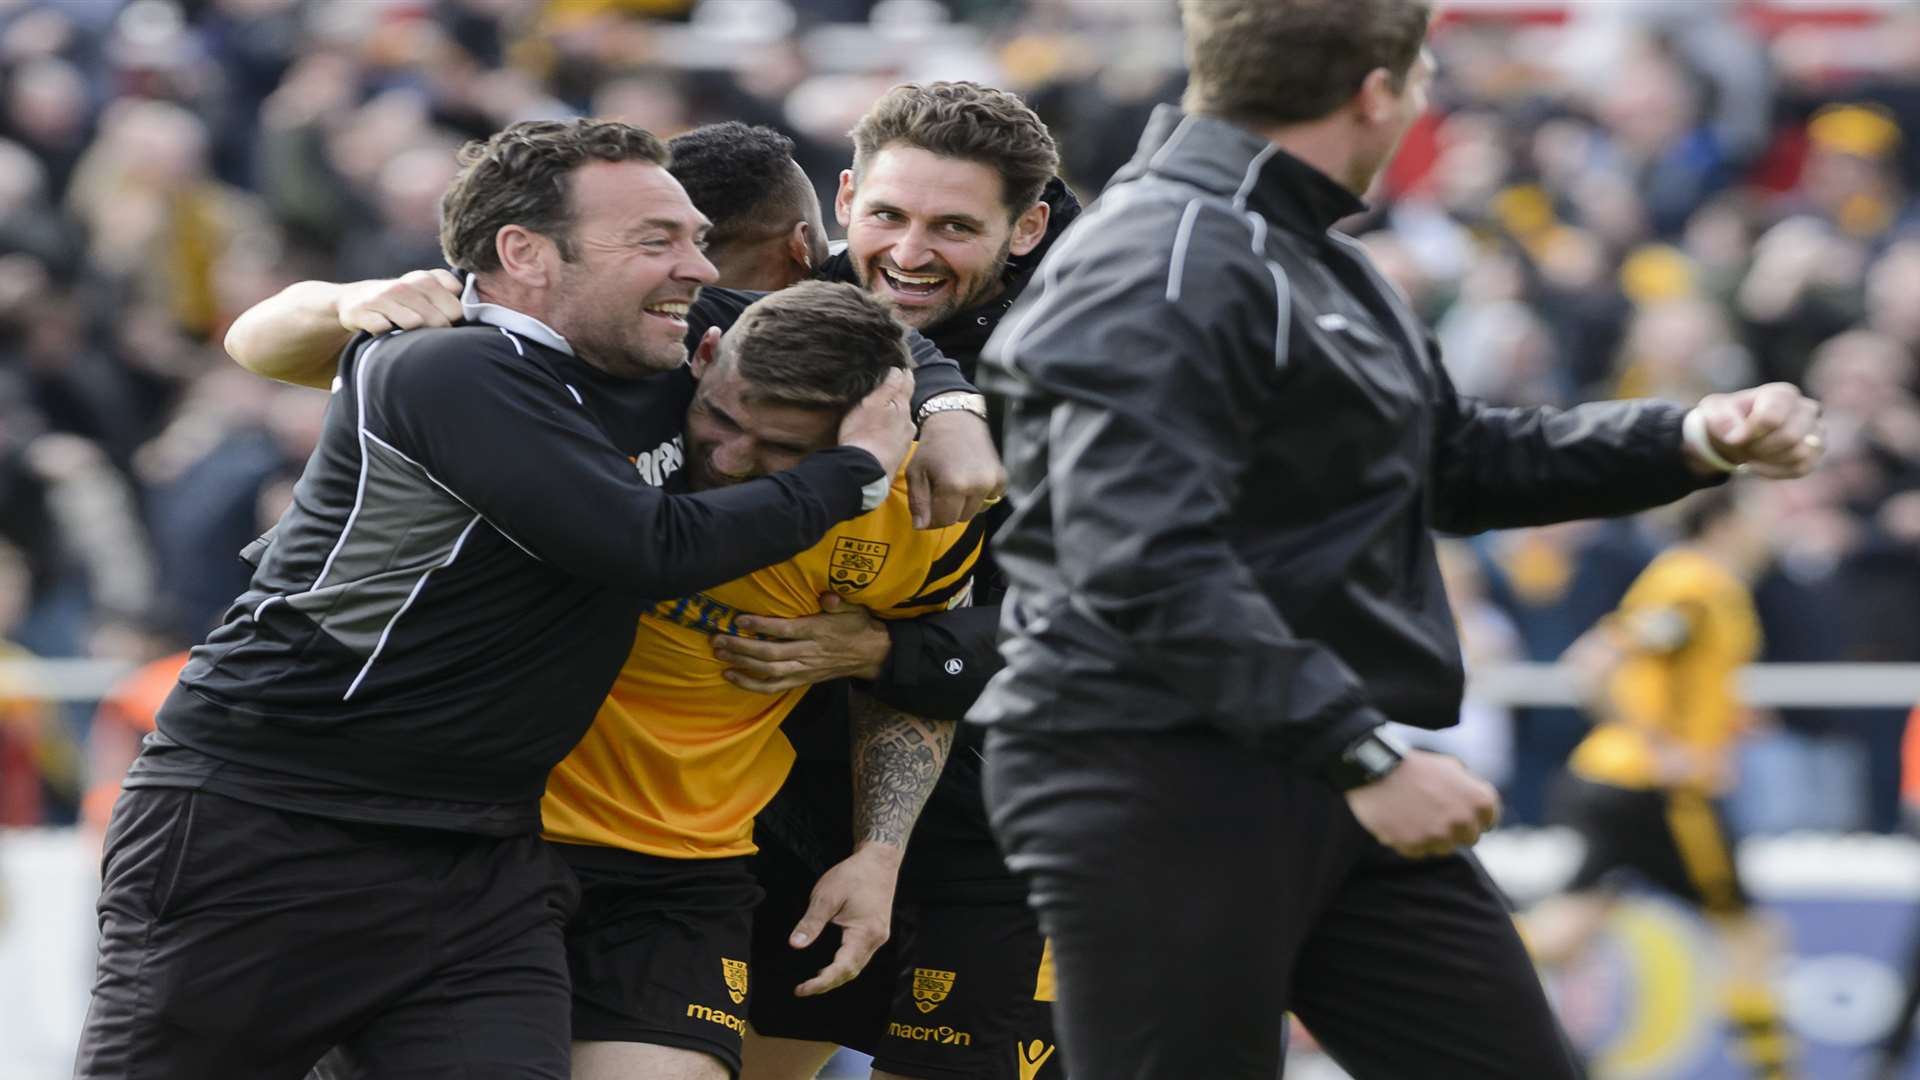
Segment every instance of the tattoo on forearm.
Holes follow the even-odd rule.
[[[850,707],[852,738],[855,841],[871,840],[904,847],[922,807],[937,782],[951,746],[955,729],[953,722],[927,720],[892,708],[858,691],[852,692]]]

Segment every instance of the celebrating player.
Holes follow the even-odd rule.
[[[1062,1076],[1054,1044],[1046,947],[1019,881],[1007,871],[987,824],[981,795],[979,737],[964,730],[909,846],[902,874],[900,920],[911,927],[851,985],[825,997],[798,997],[787,991],[820,965],[818,950],[795,954],[783,930],[809,905],[809,883],[844,848],[849,787],[843,727],[826,717],[795,732],[803,755],[787,788],[764,816],[762,851],[755,864],[769,894],[755,925],[756,955],[767,975],[754,999],[747,1080],[806,1080],[841,1044],[875,1055],[875,1076],[1031,1080]],[[842,175],[835,210],[848,241],[823,268],[827,276],[861,283],[970,372],[989,335],[1028,284],[1041,257],[1079,215],[1078,203],[1054,175],[1058,155],[1044,123],[1014,94],[969,83],[902,84],[881,97],[854,128],[855,161]],[[741,685],[776,691],[841,676],[860,676],[885,701],[919,715],[959,720],[997,667],[998,573],[983,559],[971,606],[909,620],[879,621],[853,603],[798,620],[744,619],[758,637],[714,639]],[[990,536],[1011,508],[1003,503],[982,514],[981,530]],[[951,394],[947,401],[984,412],[984,404]],[[697,176],[689,192],[703,202]],[[727,210],[706,200],[710,215]]]
[[[660,601],[640,621],[627,663],[589,733],[552,774],[542,809],[545,828],[583,884],[581,905],[566,931],[573,990],[574,1076],[586,1080],[649,1076],[721,1080],[738,1071],[749,995],[762,996],[750,957],[750,927],[759,890],[745,858],[753,851],[753,817],[782,785],[794,754],[778,727],[805,691],[768,695],[729,684],[708,643],[713,637],[743,635],[745,613],[789,618],[818,611],[821,594],[853,596],[891,620],[942,609],[968,580],[981,538],[964,524],[931,531],[914,529],[903,475],[881,508],[841,525],[802,556],[717,587]],[[688,372],[699,383],[686,422],[685,474],[694,491],[715,491],[792,468],[829,441],[848,408],[905,361],[904,329],[883,306],[850,286],[809,282],[758,300],[721,339],[704,341]],[[953,722],[924,721],[856,693],[852,705],[854,851],[810,886],[812,907],[780,930],[817,940],[830,918],[842,929],[841,941],[798,991],[820,995],[854,977],[888,936],[895,879],[908,835],[948,753]]]

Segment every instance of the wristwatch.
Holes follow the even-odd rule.
[[[1381,780],[1401,764],[1411,750],[1403,741],[1383,728],[1377,727],[1367,732],[1348,745],[1323,768],[1323,776],[1339,790],[1345,791]]]
[[[960,391],[948,391],[931,398],[922,404],[915,414],[914,419],[916,426],[921,425],[931,416],[941,412],[962,411],[972,414],[984,421],[988,419],[987,401],[983,394]]]

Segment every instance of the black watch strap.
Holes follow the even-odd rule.
[[[1409,752],[1408,747],[1384,728],[1374,728],[1356,739],[1332,758],[1322,770],[1322,775],[1338,790],[1345,791],[1378,781],[1398,767]]]

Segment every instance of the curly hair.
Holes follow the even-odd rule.
[[[895,86],[878,100],[849,134],[855,146],[854,171],[858,179],[877,153],[894,145],[912,146],[940,156],[976,162],[995,169],[1002,181],[1002,197],[1013,219],[1037,203],[1044,188],[1060,167],[1057,146],[1043,121],[1015,94],[969,82],[936,82]]]
[[[1189,83],[1183,105],[1186,110],[1256,127],[1277,126],[1316,120],[1329,114],[1356,94],[1370,71],[1386,68],[1398,89],[1421,51],[1432,15],[1432,0],[1180,0],[1186,34]]]
[[[639,161],[666,167],[671,159],[666,144],[645,130],[620,122],[580,119],[568,121],[528,121],[514,124],[487,139],[468,142],[459,152],[460,170],[442,197],[440,238],[444,256],[452,267],[470,272],[494,271],[501,267],[494,241],[501,227],[515,224],[553,239],[562,258],[572,261],[571,230],[573,214],[568,177],[580,166],[594,161],[617,162]]]
[[[805,198],[810,191],[793,160],[795,145],[790,138],[771,128],[730,121],[706,125],[673,138],[669,144],[672,160],[670,171],[681,182],[694,206],[713,223],[707,240],[718,248],[750,236],[784,229],[804,212]],[[773,212],[791,210],[797,217],[779,221],[770,220]]]
[[[852,284],[808,280],[766,295],[748,307],[722,339],[723,351],[733,356],[755,399],[806,408],[849,408],[873,391],[892,369],[909,366],[906,330],[884,303]]]

